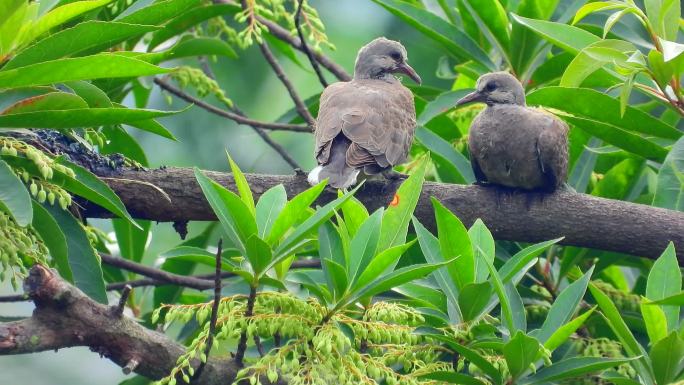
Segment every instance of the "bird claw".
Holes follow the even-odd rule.
[[[382,174],[385,178],[391,181],[402,180],[409,178],[407,174],[400,173],[393,170],[389,170],[387,171],[383,171]]]

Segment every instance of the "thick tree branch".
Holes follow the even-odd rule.
[[[657,258],[671,240],[676,244],[680,264],[684,264],[684,213],[643,205],[563,191],[542,198],[521,193],[501,197],[488,187],[429,183],[425,184],[414,215],[430,229],[434,229],[434,217],[430,197],[434,196],[441,201],[469,227],[478,217],[484,221],[496,239],[532,242],[564,237],[563,244],[613,251],[651,258]],[[141,170],[97,171],[115,191],[135,217],[159,221],[216,220],[196,181],[191,168],[167,168],[154,170]],[[270,187],[283,183],[290,198],[309,187],[304,176],[284,176],[247,174],[247,178],[257,198]],[[384,181],[369,181],[355,194],[371,211],[390,203],[399,184]],[[236,188],[230,173],[206,172],[208,176],[236,192]],[[85,204],[87,217],[105,217],[111,215],[98,207]],[[316,204],[324,204],[337,196],[333,193],[325,192]],[[163,190],[172,201],[161,200],[159,189]],[[132,183],[131,179],[145,183]],[[157,187],[147,187],[146,182]]]
[[[30,274],[24,283],[25,289],[37,306],[31,318],[0,324],[0,355],[12,355],[38,352],[76,346],[85,346],[111,360],[125,370],[134,372],[152,379],[159,379],[167,375],[175,365],[176,361],[184,352],[185,348],[162,334],[145,328],[126,316],[118,317],[113,315],[112,308],[95,302],[78,289],[72,286],[44,267],[37,265],[30,270]],[[231,358],[210,358],[200,377],[193,381],[193,385],[216,385],[230,383],[234,380],[239,369]]]

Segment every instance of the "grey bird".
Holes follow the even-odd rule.
[[[477,81],[476,90],[459,100],[456,104],[461,105],[474,102],[484,102],[487,106],[472,122],[469,133],[469,148],[472,167],[478,184],[492,184],[521,189],[553,192],[566,181],[568,162],[568,126],[561,120],[550,113],[526,106],[524,89],[516,78],[506,72],[496,72],[483,75]]]
[[[419,84],[421,79],[412,67],[407,64],[407,52],[401,43],[381,37],[370,42],[359,50],[356,60],[353,80],[346,82],[338,82],[330,85],[322,92],[315,132],[315,156],[319,166],[309,172],[308,183],[315,184],[327,178],[329,187],[345,189],[354,184],[360,170],[369,175],[380,173],[391,180],[402,176],[391,169],[406,160],[414,135],[416,118],[413,95],[393,74],[405,74]]]

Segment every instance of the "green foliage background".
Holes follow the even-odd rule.
[[[473,381],[535,383],[572,370],[601,370],[620,365],[618,372],[605,372],[603,381],[633,383],[631,379],[609,377],[627,375],[649,385],[682,381],[681,363],[684,347],[680,317],[681,279],[672,247],[657,262],[609,253],[554,245],[556,240],[530,246],[494,241],[482,221],[467,229],[435,200],[438,229],[437,238],[417,223],[406,241],[387,232],[398,225],[390,211],[367,214],[351,200],[338,208],[343,212],[336,228],[328,222],[333,206],[283,226],[280,236],[250,238],[248,218],[233,224],[235,212],[255,212],[245,188],[238,197],[216,188],[198,172],[197,176],[222,221],[224,229],[237,228],[230,241],[247,261],[227,268],[246,272],[224,294],[246,293],[262,284],[283,289],[282,282],[299,283],[322,303],[311,315],[349,324],[356,338],[332,327],[324,332],[349,356],[330,354],[341,362],[352,357],[356,340],[397,339],[409,348],[426,341],[465,357],[466,368],[447,375],[447,361],[436,352],[404,361],[404,370],[449,383]],[[326,28],[309,29],[311,43],[351,71],[357,48],[375,36],[382,35],[405,43],[411,63],[425,81],[422,87],[413,86],[419,118],[412,160],[404,168],[415,176],[402,187],[407,195],[417,193],[423,178],[451,183],[472,183],[465,143],[468,125],[480,107],[452,110],[453,103],[471,89],[479,73],[510,69],[528,88],[528,103],[554,112],[572,125],[570,184],[577,192],[683,210],[684,144],[682,138],[684,51],[680,2],[668,0],[627,2],[455,0],[417,1],[379,0],[336,2],[310,1]],[[9,0],[0,9],[0,128],[58,128],[105,153],[124,152],[128,164],[189,166],[226,171],[225,148],[246,172],[287,173],[292,170],[249,129],[213,115],[159,93],[148,76],[170,77],[218,106],[229,108],[234,101],[252,117],[267,121],[295,119],[289,99],[253,43],[263,38],[272,45],[304,99],[315,109],[320,87],[304,55],[291,52],[255,25],[245,27],[236,6],[177,0],[166,1],[175,9],[169,16],[133,13],[152,1],[42,1],[27,7],[24,0]],[[22,278],[21,267],[48,262],[97,301],[107,302],[103,284],[132,278],[131,273],[100,267],[95,248],[151,265],[161,255],[167,258],[161,268],[188,274],[187,263],[207,260],[220,230],[201,223],[190,224],[190,241],[182,245],[169,224],[133,223],[118,198],[87,171],[60,158],[52,159],[1,134],[3,149],[0,168],[2,228],[21,243],[1,245],[12,267],[3,269],[8,282]],[[195,303],[209,299],[197,292],[141,290],[131,302],[138,315],[145,318],[163,302]],[[86,228],[58,206],[69,206],[72,193],[97,202],[123,218],[112,221],[95,220]],[[406,309],[379,301],[390,310],[375,314],[373,306],[366,308],[368,329],[345,312],[392,288],[405,296]],[[313,167],[311,135],[277,132],[272,135],[305,168]],[[287,271],[292,244],[299,254],[325,257],[323,246],[329,246],[331,265],[323,264],[322,277]],[[291,28],[292,2],[257,1],[257,11]],[[387,323],[438,328],[411,331],[425,339],[386,335],[358,337]],[[346,243],[362,227],[378,230],[378,248],[362,250]],[[377,351],[372,377],[388,377],[386,352]],[[203,76],[196,55],[207,55],[217,83]],[[157,54],[105,53],[114,44],[118,51],[145,51],[144,43],[162,50]],[[3,357],[1,363],[34,365],[27,357]],[[207,15],[191,29],[177,27],[194,15]],[[221,14],[234,29],[215,35],[223,25],[216,17]],[[176,34],[186,39],[174,46],[159,45]],[[667,306],[645,304],[674,295]],[[75,38],[84,46],[75,51],[69,42]],[[397,283],[393,285],[374,287],[373,280]],[[119,243],[107,243],[107,234],[118,236]],[[567,338],[580,326],[582,338]],[[379,263],[365,275],[357,266],[364,267]],[[418,161],[429,150],[432,162]],[[111,25],[114,17],[131,24]],[[257,323],[247,334],[262,333]],[[335,260],[345,252],[352,261]],[[231,309],[246,306],[238,298]],[[194,312],[175,317],[187,321]],[[206,331],[206,315],[198,316]],[[210,270],[200,262],[196,271]],[[273,311],[271,301],[261,311]],[[31,103],[14,103],[35,96]],[[582,312],[574,314],[583,297]],[[192,349],[202,350],[196,338]],[[660,364],[668,357],[674,366]],[[420,301],[433,294],[436,301]],[[169,243],[182,246],[169,251]]]

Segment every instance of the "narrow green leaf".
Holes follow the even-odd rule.
[[[335,226],[329,221],[320,225],[318,233],[319,251],[322,267],[330,292],[335,293],[335,298],[339,298],[346,290],[346,286],[349,281],[347,275],[346,262],[341,238],[339,233]],[[343,267],[343,272],[345,273],[344,286],[340,289],[342,280],[336,276],[337,271],[332,271],[331,262]]]
[[[381,208],[373,212],[361,226],[356,234],[351,240],[349,257],[348,274],[351,279],[353,286],[357,282],[359,278],[375,257],[382,223],[383,213],[383,209]]]
[[[249,185],[244,175],[237,165],[232,159],[228,153],[226,153],[230,164],[232,174],[241,199],[245,204],[252,214],[255,217],[255,206],[253,196]]]
[[[141,109],[107,108],[85,108],[83,109],[57,110],[47,110],[7,115],[0,115],[0,131],[4,128],[41,128],[62,129],[108,125],[125,124],[133,124],[140,121],[176,114],[176,111],[164,111]]]
[[[493,263],[495,258],[495,243],[491,233],[482,220],[478,218],[468,231],[468,233],[471,243],[474,257],[475,267],[475,282],[486,282],[489,272],[486,266],[480,259],[485,258]]]
[[[275,245],[292,226],[306,216],[308,216],[307,210],[312,203],[317,199],[325,187],[325,183],[321,183],[312,187],[297,195],[292,199],[286,203],[283,209],[277,217],[274,222],[267,240],[270,245]]]
[[[446,163],[453,167],[461,180],[455,182],[462,182],[467,184],[474,183],[475,179],[470,162],[463,154],[459,152],[448,142],[430,130],[422,126],[418,126],[415,133],[416,137],[431,153],[444,159]]]
[[[63,92],[51,92],[48,93],[23,99],[11,105],[2,111],[0,115],[9,115],[36,112],[43,110],[59,110],[82,109],[88,108],[87,103],[80,97],[74,94]]]
[[[341,210],[343,214],[345,223],[350,236],[352,237],[357,234],[358,231],[361,226],[369,217],[369,213],[363,204],[354,197],[352,197],[341,206]],[[338,189],[338,196],[343,195],[342,191]]]
[[[421,379],[434,380],[441,382],[456,384],[473,385],[485,385],[484,382],[476,378],[463,374],[451,372],[443,371],[437,371],[431,373],[419,376]]]
[[[162,125],[156,121],[152,119],[144,119],[142,120],[137,120],[130,122],[126,122],[125,124],[132,127],[145,131],[150,132],[165,138],[175,141],[177,141],[176,137]]]
[[[363,269],[351,290],[357,290],[368,285],[373,281],[377,279],[389,269],[396,265],[399,258],[418,240],[414,239],[414,240],[405,244],[389,248],[374,256],[368,265]]]
[[[101,52],[132,37],[141,35],[159,28],[149,25],[130,24],[108,21],[90,20],[55,33],[21,51],[6,64],[2,69],[7,70],[57,59],[78,54],[97,47]]]
[[[457,258],[454,264],[448,267],[449,273],[459,289],[463,288],[466,284],[474,282],[475,276],[475,263],[471,243],[466,229],[458,218],[438,201],[435,197],[431,198],[435,213],[441,254],[446,259]]]
[[[151,60],[154,63],[161,61],[167,61],[182,58],[209,55],[224,56],[230,58],[236,59],[237,55],[233,48],[224,41],[216,38],[197,37],[193,37],[182,41],[168,50],[160,52],[161,54],[158,59]]]
[[[478,283],[471,283],[464,286],[460,291],[458,297],[458,304],[464,321],[470,321],[478,318],[489,303],[494,292],[490,282],[482,282]],[[486,263],[482,265],[486,267]]]
[[[114,0],[91,0],[87,1],[79,1],[60,6],[53,9],[29,25],[25,25],[23,29],[26,31],[26,35],[22,37],[25,42],[29,42],[47,32],[51,29],[94,9],[101,7],[113,1]]]
[[[580,377],[587,374],[604,370],[609,368],[616,367],[632,359],[627,358],[623,359],[618,359],[594,357],[574,357],[555,363],[552,365],[542,369],[535,374],[520,380],[517,384],[525,385],[556,383],[561,380]]]
[[[682,290],[682,277],[675,251],[674,243],[670,242],[665,250],[656,261],[651,269],[648,276],[645,293],[647,298],[651,301],[657,301],[678,293]],[[667,331],[677,330],[680,319],[680,307],[676,306],[665,306],[661,305],[662,310],[667,320]]]
[[[684,306],[684,292],[680,292],[680,293],[664,298],[664,299],[648,303],[648,304],[653,305],[663,305]]]
[[[645,298],[640,304],[640,309],[651,345],[654,344],[667,336],[668,330],[668,323],[665,314],[660,306],[653,306],[646,304]]]
[[[255,211],[258,233],[260,237],[264,238],[269,234],[276,219],[284,207],[287,201],[287,197],[285,189],[281,183],[263,193],[256,204]]]
[[[50,214],[55,219],[66,238],[68,253],[68,260],[71,271],[73,275],[73,281],[75,285],[91,298],[103,304],[108,304],[102,270],[99,259],[90,243],[85,231],[81,225],[69,212],[53,206],[44,206]]]
[[[69,252],[66,237],[60,228],[58,223],[43,206],[35,201],[32,201],[33,207],[33,214],[32,227],[38,233],[48,249],[52,260],[54,262],[61,277],[70,282],[74,282],[74,279],[69,262]]]
[[[518,252],[503,265],[499,271],[499,275],[501,276],[502,282],[506,283],[510,281],[523,267],[527,265],[535,258],[550,247],[562,240],[562,237],[546,241],[529,246]]]
[[[684,184],[681,180],[681,175],[684,175],[684,138],[680,138],[672,147],[665,159],[658,173],[656,189],[652,204],[656,206],[680,211],[684,211]]]
[[[512,14],[513,19],[518,23],[530,29],[550,42],[571,53],[577,53],[582,49],[592,43],[599,41],[600,38],[580,28],[561,23],[527,18]]]
[[[396,192],[394,198],[385,211],[382,220],[382,225],[377,250],[382,251],[390,247],[399,245],[406,242],[406,235],[408,231],[408,226],[418,201],[422,188],[428,161],[428,156],[424,156],[419,162],[414,171],[402,184]]]
[[[583,5],[576,13],[571,24],[575,24],[584,18],[589,14],[605,10],[620,9],[627,7],[626,3],[621,3],[614,1],[597,1],[599,2],[594,2]]]
[[[19,226],[23,227],[31,223],[33,216],[31,198],[26,188],[18,176],[16,176],[8,164],[0,159],[0,209],[5,209],[11,216]]]
[[[109,108],[113,106],[113,104],[106,93],[94,85],[86,81],[74,81],[72,82],[67,82],[65,85],[70,88],[73,92],[84,100],[90,108]]]
[[[14,88],[38,85],[45,85],[62,82],[108,78],[124,78],[153,75],[167,73],[172,70],[153,65],[144,61],[114,53],[102,53],[83,57],[58,59],[29,65],[22,67],[0,71],[0,88]]]
[[[507,363],[510,373],[514,380],[520,377],[524,372],[528,370],[530,365],[536,360],[540,349],[540,343],[534,338],[527,336],[523,331],[519,331],[503,346],[503,353]]]
[[[141,24],[160,25],[194,7],[200,4],[201,0],[168,0],[164,1],[157,1],[152,4],[137,10],[129,14],[122,13],[115,21],[132,24]]]
[[[417,125],[422,126],[428,123],[434,118],[440,115],[444,114],[453,109],[457,101],[473,90],[470,89],[461,89],[457,90],[453,90],[444,92],[438,95],[435,99],[428,102],[420,114],[417,119]]]
[[[490,362],[476,351],[469,348],[461,344],[455,339],[453,337],[439,334],[429,333],[421,333],[419,329],[417,332],[426,336],[427,337],[443,342],[452,350],[456,353],[470,361],[492,379],[495,384],[501,384],[502,382],[501,374],[498,369],[493,366]]]
[[[619,40],[608,39],[598,41],[587,46],[580,51],[570,63],[563,74],[559,85],[562,87],[579,87],[588,76],[604,66],[608,63],[625,63],[629,56],[624,52],[636,50],[633,44]]]
[[[650,358],[653,365],[653,370],[655,374],[655,379],[657,384],[669,384],[674,382],[682,369],[682,362],[684,359],[684,340],[676,331],[672,331],[669,335],[653,345],[650,352]]]
[[[517,332],[520,325],[516,324],[516,318],[514,314],[507,290],[498,273],[491,262],[484,260],[490,272],[490,279],[501,304],[501,311],[504,323],[509,332],[510,335],[514,335]]]
[[[568,322],[572,317],[585,294],[591,276],[593,272],[593,266],[579,279],[571,284],[560,293],[552,305],[546,318],[539,332],[536,337],[541,343],[545,343],[560,327]]]
[[[680,19],[681,11],[681,5],[680,1],[674,0],[644,0],[644,7],[649,20],[654,29],[656,34],[668,40],[676,40],[678,32],[678,23]]]
[[[231,16],[240,11],[240,6],[233,4],[211,4],[192,8],[176,17],[170,21],[160,30],[154,33],[149,44],[149,50],[153,49],[168,39],[181,33],[195,25],[200,23],[213,17],[224,15]]]
[[[120,219],[113,219],[112,223],[116,236],[116,240],[122,257],[139,263],[142,260],[150,233],[151,223],[150,221],[142,220],[137,221],[140,228],[134,227],[131,223],[126,220]]]
[[[268,244],[257,236],[255,231],[245,242],[246,256],[250,262],[255,276],[259,277],[261,275],[266,272],[266,269],[272,259],[272,250]]]
[[[564,343],[574,334],[577,329],[579,329],[594,311],[595,307],[594,307],[554,331],[544,343],[544,347],[552,351],[559,347]]]
[[[510,23],[507,16],[507,12],[498,0],[462,0],[463,5],[469,10],[471,15],[488,41],[497,49],[500,55],[510,62],[510,31],[509,27]]]

